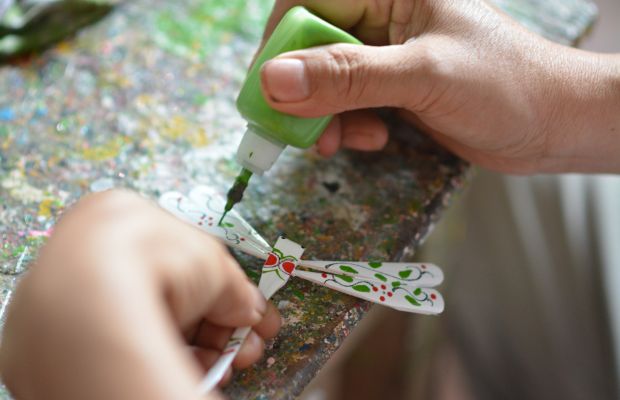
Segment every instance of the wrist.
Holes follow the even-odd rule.
[[[544,172],[620,173],[620,158],[618,154],[620,150],[620,56],[614,55],[595,54],[575,49],[563,48],[564,54],[551,63],[555,78],[550,82],[554,87],[550,89],[551,116],[545,133],[548,137],[545,156],[541,166]]]

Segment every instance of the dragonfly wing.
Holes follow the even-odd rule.
[[[415,288],[408,286],[397,285],[392,287],[387,284],[380,284],[360,278],[344,275],[322,272],[295,270],[293,274],[295,276],[344,293],[366,300],[391,307],[401,311],[425,314],[438,314],[442,312],[444,308],[444,302],[440,293],[433,289],[425,288]]]
[[[341,275],[345,275],[362,279],[383,283],[391,286],[397,282],[402,286],[425,287],[433,287],[442,283],[444,276],[442,271],[438,266],[428,263],[373,262],[347,261],[317,261],[301,260],[300,266],[320,271]]]
[[[213,188],[205,186],[198,186],[191,190],[188,196],[191,200],[219,221],[223,213],[226,201],[224,197]],[[224,227],[231,227],[231,225],[240,233],[267,247],[270,247],[264,238],[256,232],[256,231],[235,209],[231,209],[227,214],[223,222]]]
[[[253,230],[251,232],[244,228],[241,222],[245,222],[241,217],[237,217],[242,221],[238,224],[231,223],[225,226],[219,226],[217,223],[219,219],[218,215],[193,202],[189,198],[178,192],[167,192],[162,195],[159,200],[159,205],[178,217],[208,233],[217,237],[222,240],[225,244],[238,249],[244,252],[259,258],[265,259],[271,248],[260,235]],[[238,218],[233,221],[237,222]]]

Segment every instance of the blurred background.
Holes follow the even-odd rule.
[[[442,289],[447,301],[446,312],[439,318],[411,316],[376,307],[304,393],[304,400],[351,399],[497,400],[578,399],[619,399],[618,368],[620,360],[620,253],[620,178],[609,176],[563,176],[509,177],[478,169],[471,184],[444,217],[416,258],[441,265],[446,271],[447,280]],[[579,45],[583,49],[602,52],[620,52],[620,0],[595,0],[600,16],[589,34]]]

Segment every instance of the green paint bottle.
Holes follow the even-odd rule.
[[[291,51],[335,43],[343,43],[362,44],[356,38],[316,16],[300,5],[288,11],[277,26],[249,71],[236,102],[238,110],[248,123],[246,132],[240,144],[236,157],[243,169],[229,193],[226,211],[239,201],[252,173],[261,175],[270,169],[286,146],[290,145],[299,148],[308,148],[315,143],[333,116],[326,116],[315,118],[302,118],[279,112],[270,107],[263,96],[261,89],[260,69],[264,63],[280,54]]]

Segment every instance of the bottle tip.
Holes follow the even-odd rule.
[[[229,210],[225,210],[217,224],[219,226],[221,226],[224,219],[228,211]]]

